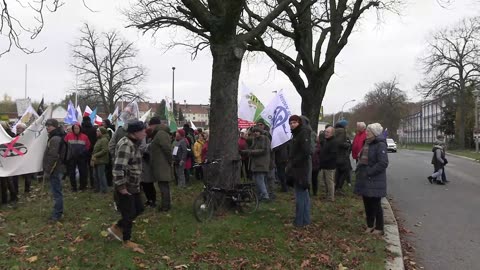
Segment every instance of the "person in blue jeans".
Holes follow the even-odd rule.
[[[297,227],[303,227],[308,225],[311,223],[310,214],[311,207],[309,193],[309,178],[311,174],[312,166],[310,165],[312,161],[311,156],[311,133],[309,129],[303,126],[301,117],[297,115],[292,115],[289,119],[289,123],[292,134],[292,138],[290,142],[289,157],[287,167],[287,177],[291,178],[288,182],[292,182],[295,190],[295,203],[296,205],[295,218],[293,225]]]
[[[63,158],[67,149],[64,139],[65,134],[62,128],[60,128],[58,120],[52,119],[48,119],[45,124],[48,135],[48,141],[43,160],[44,181],[50,181],[50,189],[53,197],[54,203],[52,214],[48,221],[53,222],[57,222],[62,216],[64,211],[63,202],[62,183],[61,183],[64,171]]]

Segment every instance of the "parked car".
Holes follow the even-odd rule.
[[[386,139],[387,145],[387,151],[397,152],[397,146],[394,140],[390,138],[388,138]]]

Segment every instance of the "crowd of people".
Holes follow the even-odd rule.
[[[174,180],[179,189],[185,188],[195,178],[200,180],[204,177],[202,168],[193,164],[205,162],[208,150],[209,133],[201,129],[194,130],[187,125],[173,133],[155,116],[146,123],[132,119],[117,129],[106,119],[101,127],[93,126],[89,117],[84,117],[82,123],[65,128],[56,119],[47,119],[46,126],[49,138],[45,152],[43,178],[49,183],[55,204],[49,221],[55,222],[63,217],[63,206],[62,179],[68,177],[72,192],[83,192],[89,189],[104,194],[113,186],[114,199],[122,218],[108,229],[109,233],[129,248],[140,249],[139,245],[131,241],[131,232],[134,219],[148,207],[156,208],[160,211],[170,211],[172,207],[170,185]],[[343,193],[344,183],[351,185],[352,166],[350,160],[350,154],[357,163],[354,192],[363,197],[367,219],[367,232],[383,233],[383,216],[380,199],[386,195],[386,169],[388,165],[387,148],[381,125],[377,123],[368,125],[357,123],[357,133],[351,143],[347,131],[347,121],[341,120],[333,126],[329,125],[317,135],[312,129],[306,117],[294,115],[288,118],[293,138],[287,143],[271,148],[272,135],[267,124],[261,119],[251,128],[239,130],[238,147],[242,163],[241,177],[255,182],[260,202],[269,202],[276,199],[276,192],[288,192],[293,189],[296,201],[294,226],[303,227],[311,223],[310,214],[310,196],[319,196],[319,181],[325,183],[325,201],[334,202],[336,195]],[[5,190],[9,190],[12,196],[16,196],[18,189],[13,183],[19,182],[12,177],[7,181],[2,180],[2,200],[7,197],[3,193],[3,182],[7,183]],[[31,176],[25,178],[25,192],[30,186]],[[17,125],[17,132],[22,133],[25,128]],[[159,189],[160,201],[157,205],[157,185]]]

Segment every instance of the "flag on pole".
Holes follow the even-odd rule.
[[[91,120],[92,125],[95,125],[95,119],[97,115],[97,108],[95,108],[90,114],[89,116]]]
[[[98,126],[102,125],[103,119],[99,116],[97,114],[97,108],[94,108],[96,109],[92,111],[90,107],[87,105],[83,114],[83,116],[89,116],[90,120],[91,118],[92,125],[98,125]]]
[[[146,112],[145,112],[139,120],[143,122],[146,122],[148,118],[149,119],[150,118],[151,108]]]
[[[50,105],[39,118],[27,128],[23,134],[12,139],[11,141],[0,144],[0,177],[6,177],[38,172],[43,170],[43,156],[47,145],[48,137],[47,131],[45,125],[46,120],[52,117],[52,108]]]
[[[287,102],[282,90],[280,90],[271,102],[265,108],[261,114],[261,117],[269,123],[271,127],[271,132],[272,138],[271,147],[274,148],[278,146],[283,144],[291,139],[291,132],[288,120],[291,115],[290,107]]]
[[[135,119],[139,119],[139,109],[138,105],[136,101],[133,101],[125,107],[121,113],[119,118],[124,122],[127,122],[128,120]]]
[[[191,119],[190,121],[190,125],[192,129],[196,130],[197,128],[192,121]]]
[[[82,122],[82,114],[81,109],[79,105],[77,105],[76,112],[77,122],[80,123]]]
[[[67,114],[65,118],[64,117],[64,122],[68,124],[71,124],[78,123],[77,112],[75,109],[74,105],[70,99],[69,101],[67,110]]]
[[[44,99],[42,96],[42,99],[38,107],[37,108],[36,113],[37,111],[37,115],[42,115],[45,109],[44,106]]]
[[[171,132],[176,132],[178,128],[177,125],[176,121],[174,116],[172,104],[169,101],[168,97],[166,97],[165,115],[168,122],[168,126],[169,126]],[[169,110],[169,106],[170,107],[172,107],[172,110]],[[169,105],[170,103],[170,106]]]
[[[260,113],[264,110],[264,106],[260,100],[254,95],[250,89],[249,89],[242,83],[240,103],[238,109],[238,118],[251,122],[255,122],[262,118]]]
[[[12,128],[12,132],[16,134],[16,126],[20,123],[22,123],[26,125],[27,127],[31,125],[35,120],[39,118],[39,116],[35,110],[30,104],[22,115],[20,119],[16,122]]]

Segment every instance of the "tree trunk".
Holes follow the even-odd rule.
[[[459,96],[459,102],[458,111],[459,115],[458,128],[458,136],[456,136],[457,141],[460,148],[463,149],[465,148],[465,121],[466,123],[465,115],[466,111],[465,100],[465,91],[460,91]]]
[[[211,44],[211,50],[213,58],[213,62],[211,86],[211,110],[209,116],[210,137],[207,156],[209,160],[222,159],[221,165],[209,165],[207,172],[208,179],[213,184],[225,187],[231,187],[240,180],[240,164],[241,162],[238,150],[238,110],[237,106],[238,92],[238,84],[244,50],[236,46],[234,42],[227,42],[227,44]]]
[[[311,128],[318,134],[317,130],[318,128],[318,122],[320,111],[323,101],[327,86],[330,79],[333,74],[333,66],[330,69],[324,72],[323,76],[319,76],[315,74],[309,77],[311,78],[307,81],[311,82],[306,89],[297,89],[297,93],[304,93],[300,95],[302,99],[301,105],[301,109],[302,115],[309,117]]]

